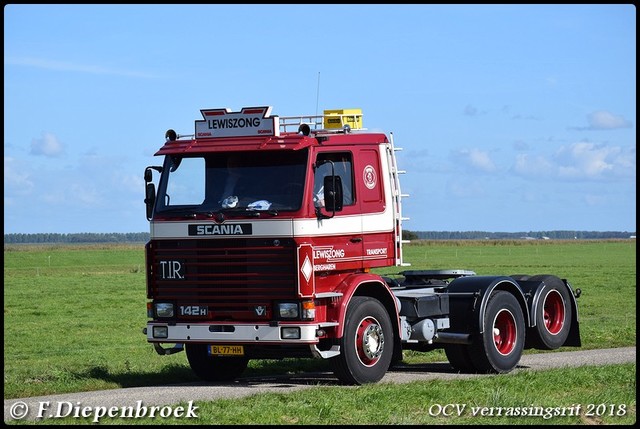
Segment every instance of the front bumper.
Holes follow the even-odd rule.
[[[240,343],[291,344],[312,344],[318,342],[323,329],[337,324],[332,323],[298,324],[294,323],[262,324],[258,323],[250,324],[190,323],[177,323],[147,322],[146,333],[148,342],[161,342],[176,343],[195,342],[218,343]],[[299,338],[284,338],[282,333],[284,328],[291,330],[291,328],[298,328],[300,332]],[[164,337],[154,336],[154,327],[167,327],[168,336]]]

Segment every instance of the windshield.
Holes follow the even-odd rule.
[[[165,160],[164,171],[158,189],[156,212],[183,211],[208,212],[231,209],[290,211],[300,209],[304,186],[307,157],[307,151],[268,152],[231,152],[208,154],[201,157],[183,157],[168,155]]]

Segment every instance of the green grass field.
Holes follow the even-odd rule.
[[[118,245],[34,246],[4,246],[4,399],[60,393],[195,381],[183,353],[170,356],[158,356],[141,332],[147,320],[143,245]],[[539,418],[519,419],[515,424],[585,424],[590,423],[627,424],[635,422],[635,364],[549,371],[547,375],[518,374],[471,381],[440,381],[400,386],[376,385],[353,388],[337,386],[286,395],[265,395],[239,400],[202,403],[200,408],[215,417],[197,422],[215,424],[265,423],[280,424],[359,424],[374,421],[379,424],[452,423],[513,424],[514,420],[468,416],[458,419],[441,419],[430,415],[427,404],[459,402],[489,404],[554,406],[603,402],[625,406],[625,416],[596,416],[592,421],[582,416],[547,419]],[[468,269],[480,274],[553,274],[569,280],[573,287],[583,290],[578,302],[583,348],[607,348],[636,345],[636,240],[596,241],[550,241],[437,241],[413,243],[404,247],[404,260],[413,264],[409,269]],[[252,375],[322,369],[323,361],[288,359],[284,361],[252,361],[246,375]],[[427,353],[405,352],[406,360],[411,363],[447,360],[441,351]],[[357,398],[372,404],[375,416],[365,414],[368,408],[358,406]],[[397,267],[376,270],[381,274],[394,275],[401,270]],[[248,417],[239,417],[245,408],[254,412]],[[121,424],[145,422],[125,420]],[[389,405],[388,397],[394,397],[393,406]],[[522,394],[523,384],[529,395]]]

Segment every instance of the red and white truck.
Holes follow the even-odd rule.
[[[184,351],[195,375],[207,381],[229,381],[241,375],[251,359],[310,358],[328,359],[337,378],[346,385],[378,382],[392,365],[402,361],[403,349],[425,351],[443,348],[452,367],[463,372],[505,373],[515,368],[525,348],[556,349],[562,346],[580,346],[577,299],[581,291],[555,275],[479,275],[463,269],[406,270],[393,277],[376,274],[375,268],[410,265],[403,262],[403,230],[402,195],[392,133],[366,130],[360,109],[326,110],[320,115],[281,117],[271,114],[271,107],[261,106],[232,111],[226,108],[202,110],[193,135],[181,136],[171,129],[166,132],[164,145],[154,154],[163,158],[162,164],[145,169],[147,218],[150,222],[150,241],[146,244],[147,310],[149,320],[143,331],[160,355]]]

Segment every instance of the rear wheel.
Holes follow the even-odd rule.
[[[525,325],[523,313],[519,303],[513,294],[500,290],[492,293],[487,303],[482,323],[482,333],[476,336],[469,349],[469,354],[473,360],[473,364],[479,372],[494,373],[505,373],[511,371],[519,362],[524,348],[525,332]]]
[[[340,354],[330,359],[330,363],[336,376],[345,384],[356,385],[376,382],[382,379],[389,368],[393,356],[394,334],[390,318],[385,308],[377,299],[361,296],[354,296],[348,306],[345,321],[343,336],[340,340]]]
[[[247,367],[249,359],[245,357],[226,357],[212,356],[208,354],[208,346],[205,344],[186,344],[185,347],[188,361],[194,373],[203,380],[212,382],[229,381],[233,380],[240,376]]]
[[[539,295],[539,298],[533,310],[536,316],[536,326],[529,328],[529,335],[531,344],[534,348],[552,350],[559,348],[564,344],[569,334],[572,317],[572,309],[570,301],[570,292],[562,280],[555,276],[551,275],[537,275],[532,277],[528,280],[537,281],[543,281],[544,285]]]

